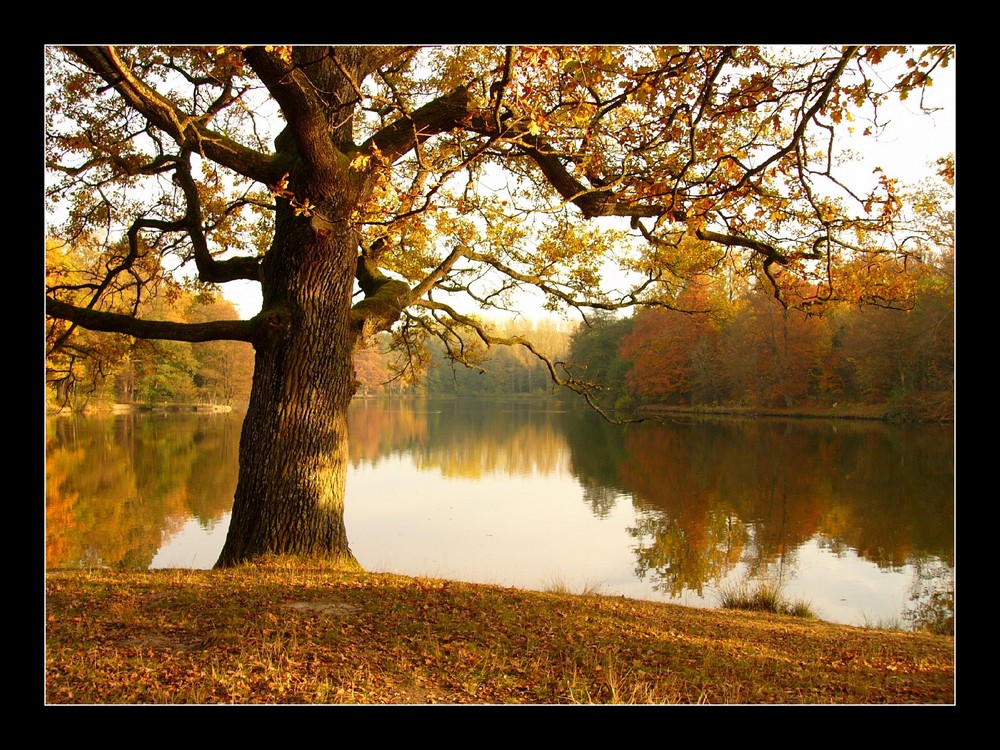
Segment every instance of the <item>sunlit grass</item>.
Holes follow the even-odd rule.
[[[573,587],[566,582],[561,576],[552,576],[548,580],[543,589],[544,592],[564,595],[574,595],[587,596],[600,595],[604,586],[603,582],[585,581],[578,587]]]
[[[755,612],[720,611],[618,597],[528,591],[507,587],[331,569],[249,566],[221,571],[90,571],[49,573],[46,594],[46,702],[102,705],[108,703],[175,704],[208,703],[493,704],[882,703],[948,703],[954,700],[954,640],[946,636],[871,630]]]
[[[717,595],[721,609],[732,609],[788,615],[808,619],[816,617],[809,603],[802,600],[788,600],[781,591],[780,587],[765,581],[751,582],[741,581],[736,583],[724,585],[718,589]]]
[[[866,613],[862,613],[862,622],[860,626],[865,629],[880,630],[885,630],[902,632],[908,629],[899,618],[891,617],[887,617],[877,618],[870,616]]]

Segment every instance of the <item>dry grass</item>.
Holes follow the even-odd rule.
[[[855,628],[765,613],[706,610],[622,598],[542,592],[353,571],[268,565],[222,571],[50,572],[47,577],[46,702],[50,704],[279,703],[421,704],[712,703],[771,704],[952,703],[954,699],[954,639],[947,636]]]
[[[816,616],[807,601],[788,600],[781,591],[780,587],[765,581],[752,582],[743,581],[738,583],[722,587],[718,592],[719,606],[724,609],[732,609],[783,614],[805,618],[812,618]]]

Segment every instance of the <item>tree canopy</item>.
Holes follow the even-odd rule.
[[[584,315],[633,307],[677,308],[687,281],[704,274],[733,274],[766,286],[784,306],[810,307],[835,299],[906,307],[908,268],[923,261],[894,179],[888,173],[859,188],[839,179],[840,132],[850,126],[872,136],[885,126],[879,113],[889,97],[918,97],[955,54],[951,46],[854,46],[570,46],[196,46],[48,48],[46,72],[46,193],[51,237],[68,245],[93,247],[73,278],[51,280],[46,311],[52,319],[49,344],[59,349],[78,328],[181,341],[236,340],[253,342],[257,357],[234,516],[239,534],[256,538],[222,554],[231,563],[265,550],[320,552],[347,548],[330,493],[342,499],[341,459],[319,447],[347,440],[342,415],[356,387],[352,354],[378,332],[391,330],[414,363],[428,335],[442,339],[456,360],[475,355],[475,345],[518,344],[543,359],[553,380],[584,392],[587,387],[523,336],[496,336],[473,313],[516,308],[520,289],[539,289],[552,309],[577,309]],[[242,279],[261,283],[263,308],[253,319],[180,323],[136,317],[143,299],[177,284],[178,272],[211,286]],[[287,544],[276,507],[298,493],[324,518],[307,542]],[[310,477],[276,490],[280,450]],[[251,444],[250,434],[290,437],[279,444]]]
[[[150,294],[176,270],[193,263],[202,282],[217,284],[236,279],[259,280],[278,200],[322,232],[331,219],[317,207],[331,174],[365,186],[350,218],[359,235],[357,318],[371,331],[388,328],[404,313],[411,333],[435,331],[468,319],[455,314],[449,299],[463,291],[485,308],[513,305],[515,289],[528,285],[543,289],[551,306],[589,310],[669,304],[690,274],[725,268],[766,279],[780,299],[788,281],[808,280],[807,294],[785,291],[790,304],[866,296],[859,277],[874,256],[907,258],[896,183],[887,173],[862,194],[837,179],[835,129],[852,120],[869,135],[882,127],[877,113],[888,97],[919,93],[954,53],[950,47],[905,48],[589,47],[290,48],[279,47],[79,48],[48,50],[47,165],[49,206],[67,218],[57,233],[67,243],[100,237],[105,247],[88,286],[87,313],[63,307],[67,286],[51,286],[49,311],[95,328],[180,340],[252,339],[250,326],[157,327],[105,316],[127,288]],[[890,57],[905,60],[901,75],[880,87],[874,71]],[[608,265],[632,272],[631,284],[604,289],[599,284]],[[287,180],[293,161],[305,158],[311,165],[308,183],[296,191]],[[299,156],[271,148],[271,139],[295,141]],[[622,217],[631,223],[584,223],[580,218]],[[340,90],[322,91],[322,82],[340,73]]]

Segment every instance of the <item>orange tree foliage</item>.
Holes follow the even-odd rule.
[[[645,403],[739,403],[756,406],[800,406],[821,402],[914,400],[928,408],[918,410],[926,416],[948,416],[954,384],[954,293],[951,250],[935,254],[909,274],[911,289],[907,310],[840,304],[825,306],[822,316],[779,304],[770,294],[748,289],[733,299],[720,292],[722,285],[711,281],[692,295],[687,288],[676,300],[685,310],[644,310],[614,328],[581,330],[606,349],[616,347],[629,394]],[[606,371],[596,371],[602,385],[613,387]],[[581,358],[586,352],[578,345],[574,355]],[[799,294],[806,299],[813,290],[803,289]]]
[[[822,384],[822,366],[831,346],[831,335],[827,319],[817,316],[808,316],[797,310],[784,308],[771,297],[758,292],[749,294],[739,302],[736,315],[723,336],[722,346],[724,351],[722,374],[730,392],[748,404],[764,406],[789,406],[802,403],[808,395],[818,395]]]
[[[631,332],[622,339],[618,353],[631,364],[626,377],[630,391],[643,400],[670,402],[679,400],[695,402],[711,401],[715,391],[712,374],[719,366],[719,315],[728,313],[715,297],[710,278],[698,278],[687,284],[678,296],[673,310],[657,309],[644,310],[637,314]]]

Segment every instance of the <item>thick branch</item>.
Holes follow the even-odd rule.
[[[144,320],[125,315],[77,307],[52,298],[46,298],[46,314],[52,317],[68,320],[84,328],[95,331],[120,333],[141,338],[193,342],[223,340],[252,341],[256,327],[254,321],[215,321],[203,323],[185,323]]]
[[[243,51],[243,56],[280,106],[288,124],[288,128],[295,139],[297,149],[302,158],[315,169],[329,168],[336,164],[339,152],[329,134],[328,105],[317,93],[316,87],[303,69],[288,66],[278,55],[270,53],[262,47],[249,47]]]
[[[67,51],[75,56],[111,85],[122,97],[128,105],[143,115],[152,124],[169,135],[182,147],[199,153],[247,177],[265,184],[274,184],[280,176],[280,167],[273,158],[246,147],[214,130],[208,128],[198,119],[183,112],[174,104],[137,78],[118,55],[114,47],[66,47]]]
[[[782,265],[788,265],[789,259],[772,246],[757,240],[731,235],[725,235],[709,231],[698,230],[695,236],[704,241],[716,242],[728,246],[739,246],[754,250],[762,254],[769,262],[776,262]]]
[[[461,124],[474,132],[494,138],[509,139],[526,156],[535,162],[548,182],[564,200],[575,205],[587,219],[599,216],[657,217],[668,211],[671,205],[645,204],[619,201],[611,186],[589,187],[580,182],[567,168],[563,160],[540,136],[532,135],[525,125],[508,123],[499,130],[490,111],[475,111]]]
[[[387,330],[399,319],[406,307],[427,293],[453,266],[466,252],[461,246],[455,248],[431,273],[412,289],[403,281],[386,276],[377,266],[377,260],[381,253],[382,243],[380,239],[371,249],[357,258],[356,276],[359,286],[365,295],[364,299],[354,305],[352,312],[362,329],[364,338],[378,330]]]
[[[459,87],[448,94],[430,102],[382,129],[362,145],[362,150],[370,154],[375,147],[387,162],[392,163],[420,143],[436,134],[449,131],[460,126],[469,118],[471,97],[466,87]]]
[[[357,261],[356,278],[366,297],[352,306],[352,316],[359,330],[361,339],[365,339],[377,331],[389,329],[400,317],[410,299],[410,289],[406,282],[386,276],[380,271],[375,263],[364,255],[360,255]]]
[[[466,249],[462,246],[458,246],[429,275],[411,290],[410,297],[411,300],[418,299],[426,294],[454,265],[457,260],[466,254]]]
[[[536,163],[548,181],[565,200],[577,206],[586,218],[615,215],[648,217],[661,215],[665,209],[661,207],[627,205],[616,202],[611,191],[604,189],[595,190],[586,187],[570,174],[560,159],[543,147],[539,138],[528,135],[521,138],[529,144],[524,149],[525,153]]]
[[[178,160],[176,172],[177,182],[184,194],[187,206],[186,214],[182,222],[191,239],[200,280],[209,283],[223,283],[234,280],[260,280],[260,267],[258,258],[248,256],[219,260],[212,257],[203,231],[200,201],[196,184],[190,172],[190,165],[186,158]]]

